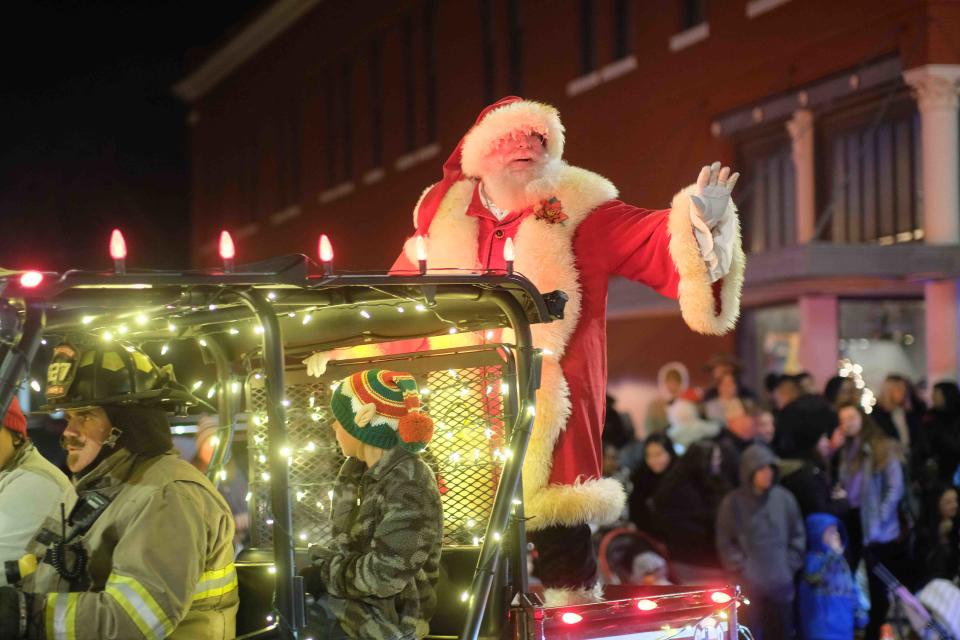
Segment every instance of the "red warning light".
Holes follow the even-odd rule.
[[[716,591],[711,594],[712,601],[718,604],[726,604],[732,600],[732,596],[724,592],[720,591]]]
[[[37,271],[29,271],[24,273],[20,277],[20,283],[23,288],[35,288],[43,281],[43,274]]]
[[[578,614],[573,612],[566,612],[561,615],[561,619],[563,623],[570,624],[576,624],[582,621],[583,617]]]
[[[658,608],[658,604],[652,600],[646,599],[642,599],[637,602],[637,608],[642,611],[650,611]]]

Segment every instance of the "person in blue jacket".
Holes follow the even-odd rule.
[[[849,640],[854,637],[854,628],[863,629],[867,622],[867,614],[860,606],[856,587],[844,554],[846,542],[846,533],[836,516],[825,513],[813,513],[806,518],[807,548],[804,564],[798,587],[798,603],[801,640]]]

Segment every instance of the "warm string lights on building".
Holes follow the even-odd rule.
[[[853,380],[855,386],[861,393],[860,403],[863,410],[866,414],[870,414],[877,401],[875,394],[866,384],[862,375],[863,369],[861,365],[853,362],[848,358],[843,358],[838,363],[838,375]]]

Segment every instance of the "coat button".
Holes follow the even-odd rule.
[[[502,238],[503,238],[504,234],[503,230],[496,230],[495,233],[495,237],[499,239]]]

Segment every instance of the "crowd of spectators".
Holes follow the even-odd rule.
[[[958,483],[960,476],[960,390],[952,380],[934,384],[927,404],[906,377],[889,373],[873,401],[863,399],[863,384],[852,377],[835,376],[819,391],[810,375],[768,374],[760,394],[741,385],[736,361],[716,356],[708,364],[712,384],[704,391],[690,386],[688,370],[680,363],[665,364],[658,378],[659,396],[651,404],[644,421],[643,438],[623,437],[631,431],[610,403],[606,438],[608,472],[622,479],[628,491],[628,530],[649,543],[644,553],[637,553],[627,579],[651,584],[658,579],[693,585],[741,584],[752,603],[742,613],[757,638],[850,638],[859,627],[867,640],[879,639],[891,606],[889,572],[911,593],[938,579],[960,586],[960,521],[958,517]]]

